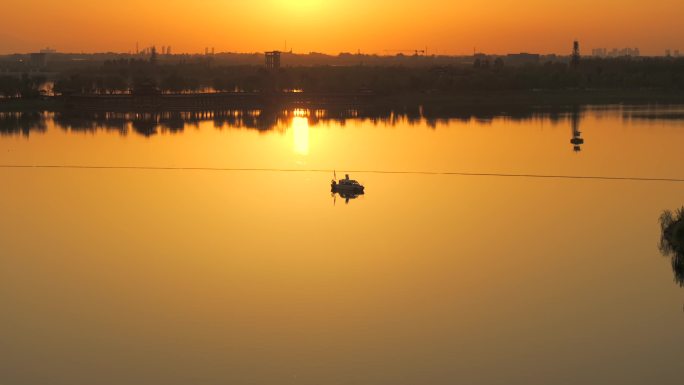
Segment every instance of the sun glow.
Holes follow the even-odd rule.
[[[652,0],[647,3],[636,0],[580,2],[538,0],[497,0],[490,2],[471,0],[448,1],[444,0],[209,0],[192,2],[185,0],[129,0],[107,1],[77,0],[10,0],[2,2],[3,27],[0,31],[0,53],[28,53],[50,44],[62,52],[134,52],[136,40],[144,48],[153,44],[173,46],[173,53],[204,53],[206,47],[215,47],[217,52],[254,52],[290,48],[299,53],[318,52],[333,54],[352,52],[396,54],[396,50],[422,49],[427,45],[432,54],[472,54],[473,47],[482,52],[502,54],[520,52],[569,54],[571,39],[578,38],[584,49],[632,46],[641,48],[642,53],[663,55],[665,49],[684,49],[684,24],[680,21],[684,5],[681,0]]]
[[[319,14],[325,10],[329,4],[325,1],[317,0],[274,0],[277,6],[281,11],[281,12],[290,14],[294,16],[304,16],[308,17]]]

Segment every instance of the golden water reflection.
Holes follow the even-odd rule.
[[[614,384],[680,384],[680,355],[684,340],[682,290],[672,283],[672,268],[659,256],[657,219],[663,208],[683,205],[684,186],[677,183],[388,174],[355,171],[350,177],[361,180],[369,192],[346,205],[330,195],[330,172],[247,171],[243,168],[280,169],[427,171],[450,170],[523,173],[683,177],[682,121],[625,119],[623,111],[589,111],[574,123],[571,117],[523,119],[496,117],[485,121],[448,119],[435,123],[423,118],[361,119],[317,121],[314,113],[281,114],[255,123],[255,115],[213,114],[209,120],[192,115],[182,130],[171,131],[173,116],[162,116],[155,135],[125,135],[121,129],[129,121],[114,115],[108,122],[13,116],[0,137],[0,163],[26,165],[95,165],[241,168],[241,171],[0,168],[0,342],[0,382],[14,385],[159,384],[400,384]],[[579,123],[585,144],[579,153],[573,152],[573,125]],[[306,168],[298,163],[306,152]]]
[[[292,120],[291,127],[294,143],[294,151],[301,155],[309,155],[309,123],[307,117],[296,116]]]

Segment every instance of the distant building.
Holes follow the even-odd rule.
[[[155,45],[150,48],[150,63],[152,64],[156,64],[157,62],[157,53]]]
[[[608,50],[605,48],[596,48],[592,49],[592,56],[597,57],[606,57],[608,54]]]
[[[42,49],[36,53],[29,53],[29,64],[33,67],[38,68],[46,66],[49,60],[50,55],[56,53],[57,51],[49,47]]]
[[[273,51],[269,52],[265,52],[266,68],[271,69],[279,69],[281,65],[281,52],[279,51]]]
[[[615,48],[609,51],[605,48],[596,48],[592,50],[592,56],[597,57],[604,58],[611,57],[609,58],[628,57],[640,57],[640,52],[639,48],[625,48],[621,49]]]
[[[545,63],[549,62],[553,63],[558,62],[565,62],[564,57],[561,57],[555,54],[548,54],[546,55],[540,56],[540,62]]]
[[[667,57],[671,57],[671,51],[670,49],[666,49],[665,52],[665,56]]]
[[[522,53],[516,54],[508,54],[505,59],[506,65],[512,66],[535,65],[540,63],[540,54]]]
[[[573,49],[571,57],[571,64],[573,67],[577,67],[580,63],[581,56],[580,55],[580,47],[579,43],[576,39],[573,43]]]
[[[30,62],[31,66],[36,67],[42,67],[46,66],[47,62],[47,57],[49,56],[45,53],[31,53],[30,56]]]
[[[474,53],[473,58],[473,66],[476,68],[488,68],[490,63],[490,59],[488,55],[483,53]]]
[[[676,57],[680,57],[680,51],[678,50],[674,50],[674,56]]]

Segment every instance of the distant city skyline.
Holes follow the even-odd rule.
[[[203,53],[206,47],[213,47],[216,52],[258,52],[291,49],[298,53],[319,52],[329,54],[344,52],[378,54],[394,51],[428,50],[429,54],[468,55],[474,51],[495,54],[523,52],[569,54],[573,39],[580,40],[584,55],[597,48],[639,48],[642,56],[664,55],[667,49],[684,51],[684,24],[679,19],[684,9],[682,0],[651,0],[646,7],[641,1],[632,0],[599,2],[584,0],[572,2],[532,0],[497,0],[486,4],[473,0],[452,1],[440,0],[379,0],[371,2],[360,0],[195,0],[166,0],[95,2],[83,0],[63,0],[59,2],[40,0],[7,0],[3,6],[4,25],[0,35],[0,54],[37,52],[48,46],[61,52],[84,53],[107,52],[135,52],[136,41],[141,46],[173,47],[173,53]]]
[[[49,46],[35,50],[24,52],[16,52],[0,53],[0,55],[25,55],[38,53],[45,54],[90,55],[108,55],[151,55],[153,51],[157,55],[218,55],[225,54],[242,55],[263,54],[269,51],[219,51],[214,47],[206,47],[196,52],[178,52],[169,45],[148,45],[143,47],[138,44],[133,50],[125,51],[117,51],[109,50],[88,52],[84,51],[62,51]],[[468,53],[448,53],[430,52],[426,50],[385,50],[381,52],[322,52],[318,51],[302,52],[281,49],[276,51],[298,55],[305,55],[316,54],[332,56],[353,54],[387,56],[403,55],[408,56],[418,55],[423,56],[502,56],[516,57],[521,55],[548,56],[571,56],[572,52],[556,52],[546,53],[515,51],[499,53],[483,52],[478,50]],[[639,47],[611,48],[583,47],[582,56],[607,58],[616,57],[656,57],[660,56],[671,57],[684,57],[683,50],[672,48],[667,48],[663,52],[651,54],[643,54]]]

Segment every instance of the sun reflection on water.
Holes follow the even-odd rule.
[[[308,118],[303,116],[295,116],[292,120],[292,128],[294,144],[294,152],[301,155],[309,155],[309,125]]]

